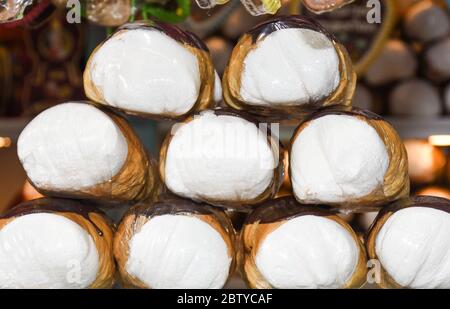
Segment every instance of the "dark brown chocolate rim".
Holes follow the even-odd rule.
[[[282,184],[284,176],[284,148],[278,137],[272,134],[269,126],[267,126],[267,138],[267,142],[274,153],[274,157],[278,156],[278,164],[274,170],[274,175],[271,183],[263,193],[255,199],[247,201],[237,201],[205,199],[198,200],[220,207],[230,208],[242,211],[250,211],[252,206],[275,196]],[[185,124],[193,120],[204,112],[210,111],[217,115],[224,115],[236,117],[244,119],[256,125],[256,126],[260,131],[259,124],[260,122],[250,114],[243,111],[238,111],[225,107],[221,107],[213,109],[199,112],[186,118],[182,123]],[[163,142],[160,150],[159,169],[159,173],[162,183],[165,183],[165,163],[169,146],[173,135],[169,130]],[[171,191],[164,185],[164,191]]]
[[[357,77],[352,65],[350,57],[344,46],[335,40],[332,34],[311,18],[297,15],[277,17],[258,25],[243,35],[239,40],[233,51],[223,76],[222,81],[223,96],[226,104],[234,109],[241,110],[246,110],[250,113],[267,120],[275,121],[293,119],[302,119],[311,112],[319,109],[324,106],[337,105],[350,106],[351,102],[355,90]],[[318,101],[310,102],[300,105],[268,106],[257,106],[246,103],[240,96],[241,73],[242,73],[243,62],[248,53],[256,47],[256,43],[268,36],[271,32],[288,28],[304,28],[314,30],[327,36],[333,44],[339,58],[340,82],[336,89],[328,96]]]
[[[351,277],[342,288],[360,288],[365,284],[367,271],[366,266],[367,255],[363,244],[363,240],[351,227],[347,222],[338,216],[336,210],[328,209],[324,205],[317,206],[305,205],[297,202],[292,196],[288,196],[275,199],[264,203],[251,214],[245,222],[240,237],[240,250],[239,252],[241,272],[248,286],[252,288],[273,288],[256,267],[255,257],[260,245],[268,234],[272,232],[286,222],[297,217],[308,215],[319,216],[335,221],[345,229],[353,238],[359,250],[359,255],[358,262]]]
[[[310,115],[296,128],[289,144],[289,156],[291,159],[292,146],[300,133],[310,122],[321,117],[329,115],[346,115],[356,117],[366,122],[375,129],[385,146],[389,156],[389,165],[384,177],[383,185],[377,188],[372,192],[363,197],[350,199],[347,202],[327,203],[327,205],[349,210],[353,212],[358,212],[377,211],[385,204],[409,195],[410,185],[408,171],[407,153],[402,141],[397,133],[391,125],[380,116],[372,112],[354,107],[336,106],[321,109]],[[292,178],[292,164],[289,164],[289,174]]]
[[[129,254],[129,242],[134,234],[138,233],[143,225],[153,218],[159,216],[168,214],[177,215],[193,216],[207,223],[220,234],[226,244],[228,249],[228,253],[232,260],[229,271],[228,281],[236,268],[236,260],[237,242],[236,233],[230,219],[223,210],[216,208],[204,203],[200,203],[187,199],[181,198],[170,194],[168,195],[161,195],[156,201],[149,203],[137,205],[129,210],[123,217],[115,236],[114,243],[114,253],[122,280],[126,287],[151,288],[137,278],[129,274],[126,269],[126,264]]]
[[[89,201],[82,201],[52,198],[41,198],[22,203],[14,207],[8,212],[0,217],[0,230],[9,223],[19,217],[32,214],[41,213],[50,213],[62,216],[72,221],[77,224],[91,236],[95,244],[99,257],[99,268],[95,279],[88,288],[111,288],[115,281],[115,265],[112,248],[113,244],[114,226],[101,211],[96,208]]]
[[[43,198],[36,199],[24,202],[17,205],[4,214],[0,215],[0,220],[15,218],[31,214],[40,213],[58,213],[69,212],[78,214],[91,223],[96,230],[99,236],[103,236],[103,232],[89,217],[90,212],[105,216],[104,212],[95,207],[92,202],[80,200],[81,201],[67,199],[43,197]],[[112,224],[108,219],[109,224]]]
[[[87,62],[83,76],[84,89],[87,97],[93,101],[103,105],[110,106],[99,89],[92,83],[90,70],[93,57],[98,50],[102,47],[104,43],[112,37],[124,31],[140,29],[150,30],[154,30],[162,32],[182,45],[192,53],[197,58],[200,72],[200,79],[206,81],[201,84],[197,100],[188,112],[178,115],[169,113],[155,114],[140,112],[118,107],[114,107],[120,110],[127,114],[159,120],[166,120],[183,119],[193,112],[202,110],[215,105],[214,96],[215,71],[209,51],[204,43],[194,34],[188,31],[184,31],[176,26],[152,20],[146,21],[136,21],[132,23],[128,23],[118,28],[116,32],[98,45],[92,52]]]
[[[155,166],[151,162],[147,153],[133,129],[119,112],[107,106],[88,101],[72,101],[75,103],[88,104],[98,109],[107,115],[119,128],[127,142],[128,146],[128,152],[127,157],[121,169],[111,179],[86,188],[82,188],[77,190],[55,190],[48,188],[37,186],[27,175],[27,179],[36,190],[43,195],[61,198],[92,199],[96,199],[100,202],[110,205],[121,203],[134,203],[143,200],[149,199],[155,193],[157,185]],[[128,187],[113,193],[113,185],[117,180],[124,186],[123,182],[127,180],[127,177],[135,177],[135,174],[140,174],[140,181],[134,181],[132,187]],[[134,167],[133,171],[129,171],[130,167]],[[110,188],[109,192],[106,192],[106,188]]]
[[[450,213],[450,200],[443,198],[431,196],[416,196],[414,197],[404,198],[390,204],[381,210],[372,224],[366,236],[366,248],[369,259],[374,259],[379,260],[375,250],[376,242],[376,238],[379,232],[390,217],[396,212],[406,208],[417,207],[422,207],[431,208],[449,213]],[[381,281],[376,284],[382,288],[404,288],[396,282],[384,268],[381,264]]]

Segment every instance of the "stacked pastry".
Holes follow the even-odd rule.
[[[362,286],[366,280],[366,251],[362,238],[338,214],[384,210],[392,218],[409,206],[416,223],[424,222],[422,234],[411,233],[380,216],[371,235],[368,252],[381,260],[385,281],[395,286],[448,286],[449,274],[432,267],[450,250],[429,242],[430,226],[448,227],[448,222],[435,215],[435,211],[447,211],[449,201],[428,199],[397,200],[408,197],[409,191],[406,151],[395,130],[378,115],[351,107],[356,77],[345,48],[315,21],[297,15],[271,19],[246,32],[234,49],[223,77],[224,100],[228,107],[214,108],[214,103],[221,99],[221,87],[207,48],[195,35],[170,25],[153,22],[126,24],[95,49],[88,62],[84,76],[85,93],[93,102],[70,102],[48,109],[35,118],[23,131],[18,142],[18,154],[31,183],[40,192],[53,198],[39,200],[17,207],[0,219],[0,287],[109,287],[113,282],[115,256],[123,286],[143,288],[222,288],[237,265],[251,288],[350,288]],[[120,112],[152,118],[180,120],[171,128],[161,148],[157,169]],[[417,239],[424,242],[423,249],[439,247],[432,259],[419,255],[411,263],[411,272],[424,273],[417,284],[396,271],[400,256],[395,254],[395,243],[406,248]],[[123,217],[112,241],[112,230],[102,215],[91,206],[101,204],[135,204]],[[264,124],[269,119],[300,121],[286,152],[278,139],[277,127]],[[229,215],[230,211],[248,213],[238,240]],[[396,237],[387,239],[391,247],[380,244],[388,233],[401,233]],[[47,243],[57,243],[62,250],[47,250]],[[74,265],[74,272],[67,273],[67,265]],[[429,217],[422,219],[421,211],[429,212]],[[284,181],[283,191],[286,197],[278,197]],[[390,203],[406,205],[400,209]]]
[[[30,182],[41,194],[48,196],[16,207],[0,218],[0,287],[17,288],[104,288],[113,286],[115,275],[115,266],[113,250],[113,227],[97,208],[112,209],[118,205],[144,204],[143,208],[157,209],[159,204],[152,203],[159,191],[157,168],[124,116],[122,112],[154,118],[180,119],[214,104],[214,100],[221,97],[220,81],[212,65],[211,57],[206,47],[195,35],[170,25],[153,22],[138,22],[123,26],[95,50],[88,62],[84,76],[85,92],[92,102],[67,102],[47,109],[30,122],[20,135],[18,142],[18,155]],[[140,287],[222,287],[234,267],[234,231],[221,210],[209,210],[208,206],[201,207],[192,202],[182,202],[172,199],[162,205],[169,205],[164,213],[149,211],[135,217],[142,225],[133,224],[126,233],[126,242],[117,241],[116,256],[118,261],[130,262],[130,268],[118,264],[125,281]],[[160,267],[156,262],[167,249],[180,253],[175,260],[168,260],[167,275],[151,272]],[[271,192],[273,177],[262,174],[268,180],[261,190]],[[148,258],[146,250],[150,245],[153,251],[148,263],[141,269],[141,258]],[[193,261],[204,268],[203,272],[189,268]],[[257,140],[272,155],[272,149],[263,142]],[[173,231],[160,229],[174,226]],[[165,232],[169,238],[159,239]]]

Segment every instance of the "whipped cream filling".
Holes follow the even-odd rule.
[[[343,227],[333,220],[317,216],[307,215],[288,220],[269,234],[262,242],[256,255],[256,266],[263,276],[273,287],[290,289],[305,288],[341,288],[350,280],[357,266],[359,257],[359,249],[351,234]]]
[[[158,288],[183,289],[187,288],[200,289],[215,289],[222,288],[227,280],[232,259],[228,253],[228,247],[221,235],[209,224],[198,218],[186,215],[164,215],[151,218],[146,224],[131,238],[129,245],[129,254],[126,269],[129,274],[137,278],[151,288]]]
[[[240,117],[225,115],[217,115],[211,111],[205,111],[187,123],[182,123],[174,127],[172,131],[173,135],[168,148],[165,160],[165,183],[172,192],[185,197],[200,200],[207,199],[232,201],[249,200],[256,198],[270,186],[273,178],[276,165],[275,155],[264,133],[254,124]]]
[[[332,42],[322,33],[307,29],[284,29],[273,32],[257,44],[256,48],[250,51],[244,60],[244,64],[241,79],[240,95],[246,103],[260,106],[283,105],[300,105],[310,102],[316,102],[329,96],[338,86],[340,81],[339,58]]]
[[[298,135],[292,145],[290,162],[291,166],[291,178],[295,197],[300,201],[307,202],[342,202],[352,198],[359,198],[369,194],[378,187],[383,185],[384,177],[389,165],[389,157],[385,145],[374,128],[364,121],[352,116],[342,115],[328,115],[312,120]]]
[[[95,281],[99,267],[99,255],[92,237],[78,224],[62,216],[48,213],[36,213],[17,217],[0,230],[0,288],[35,288],[39,289],[58,288],[87,288]]]
[[[19,136],[17,149],[19,158],[30,180],[36,185],[41,188],[56,190],[75,190],[92,186],[109,180],[117,174],[125,163],[128,152],[127,142],[120,129],[109,116],[93,106],[82,103],[63,103],[46,110],[33,119],[25,128]]]
[[[160,31],[144,29],[122,31],[108,39],[94,54],[89,68],[93,84],[99,89],[108,105],[131,111],[155,114],[164,114],[181,115],[189,111],[197,101],[201,83],[197,57],[181,44]]]
[[[397,283],[405,287],[422,289],[445,288],[450,288],[450,213],[432,208],[419,206],[421,205],[400,210],[391,215],[380,230],[375,241],[375,248],[376,254],[384,268]]]

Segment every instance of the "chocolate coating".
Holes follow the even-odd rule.
[[[322,33],[326,36],[332,41],[336,41],[334,36],[320,24],[317,21],[310,17],[297,15],[290,15],[288,16],[278,16],[269,20],[263,22],[257,25],[247,32],[247,34],[251,35],[253,43],[255,43],[260,40],[263,39],[272,33],[279,30],[294,28],[307,29]]]
[[[89,214],[93,212],[104,216],[104,213],[92,205],[92,203],[87,201],[55,198],[41,198],[22,203],[14,207],[6,213],[0,216],[0,219],[6,219],[39,213],[62,213],[64,212],[75,213],[81,216],[92,224],[96,230],[99,236],[103,236],[103,231],[90,219]]]
[[[263,223],[271,223],[288,220],[298,217],[307,215],[322,216],[337,215],[338,211],[323,205],[307,205],[301,204],[292,196],[286,196],[284,197],[278,198],[264,202],[247,217],[245,224],[251,224],[256,222]]]
[[[209,52],[207,47],[204,42],[200,39],[193,33],[189,31],[185,31],[174,25],[158,21],[152,20],[148,20],[146,21],[138,21],[131,23],[125,24],[118,28],[118,31],[123,30],[150,29],[155,29],[159,31],[164,33],[173,39],[181,43],[190,45],[190,46]]]

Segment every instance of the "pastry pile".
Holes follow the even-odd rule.
[[[90,102],[68,102],[45,110],[28,124],[18,140],[18,154],[31,184],[46,197],[17,206],[0,218],[0,287],[19,288],[103,288],[112,286],[117,266],[123,286],[143,288],[222,288],[237,268],[251,288],[359,288],[366,283],[368,256],[381,262],[381,287],[450,287],[449,246],[448,240],[450,201],[428,197],[409,198],[408,164],[404,145],[391,125],[372,112],[351,107],[357,77],[346,50],[333,36],[312,19],[296,16],[273,18],[244,33],[234,49],[221,82],[214,69],[208,49],[195,35],[171,25],[151,21],[126,24],[94,50],[83,73],[85,90]],[[163,143],[158,162],[147,153],[126,119],[126,114],[156,119],[176,120]],[[342,214],[381,210],[366,241],[342,218]],[[287,148],[280,143],[276,126],[268,122],[294,120],[298,125]],[[112,209],[118,205],[131,205],[118,225],[112,224],[98,208]],[[238,224],[236,213],[247,215],[243,225]],[[319,7],[331,1],[307,1]]]

